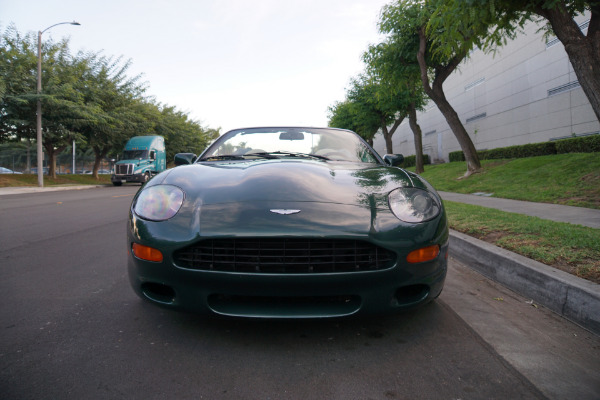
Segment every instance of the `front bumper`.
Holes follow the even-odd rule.
[[[368,209],[355,206],[335,204],[330,205],[305,203],[280,205],[245,205],[246,218],[235,218],[238,223],[232,222],[231,204],[228,213],[211,206],[203,206],[203,216],[182,209],[179,215],[169,221],[153,222],[142,220],[131,213],[127,239],[129,280],[134,290],[141,298],[170,308],[183,309],[200,313],[261,318],[313,318],[396,312],[417,307],[434,299],[441,293],[447,272],[448,228],[444,212],[438,219],[418,226],[402,224],[388,212],[371,213]],[[172,256],[176,251],[200,240],[218,237],[259,237],[329,238],[362,240],[393,251],[398,257],[390,268],[374,271],[327,273],[261,273],[212,271],[187,269],[177,265]],[[440,254],[432,261],[415,264],[406,263],[406,256],[410,251],[434,244],[440,244]],[[157,248],[163,253],[164,259],[159,263],[137,259],[130,250],[133,242]],[[281,224],[282,217],[268,212],[262,214],[258,211],[273,208],[302,208],[303,212],[287,219],[288,224]]]
[[[447,269],[447,244],[437,260],[404,268],[397,266],[385,271],[311,275],[299,275],[231,273],[183,270],[177,267],[139,260],[130,254],[128,265],[130,282],[135,292],[142,298],[167,307],[187,310],[200,313],[261,318],[303,318],[338,317],[356,314],[378,314],[410,309],[424,304],[439,296],[443,287]]]
[[[111,182],[117,182],[126,183],[134,182],[141,183],[146,182],[146,178],[145,174],[129,174],[127,175],[112,175],[111,178]]]

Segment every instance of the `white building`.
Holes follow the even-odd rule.
[[[558,39],[551,37],[546,39],[542,31],[538,32],[540,26],[532,23],[525,27],[525,31],[514,40],[499,49],[496,54],[485,54],[478,49],[445,81],[444,88],[447,98],[460,117],[477,150],[481,150],[553,140],[561,138],[599,133],[600,125],[578,81],[562,44]],[[448,161],[450,152],[462,150],[443,116],[431,100],[424,112],[418,113],[418,121],[423,133],[423,152],[433,160]],[[406,118],[393,136],[394,154],[415,155],[413,135]],[[386,154],[385,144],[382,134],[376,134],[373,147],[381,154]],[[590,17],[585,15],[576,19],[585,33]]]

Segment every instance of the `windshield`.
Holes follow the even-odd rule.
[[[125,160],[140,159],[147,159],[148,157],[148,151],[146,150],[125,150],[123,153],[123,158],[121,158]]]
[[[269,158],[297,157],[302,156],[331,160],[373,163],[378,163],[377,158],[373,153],[357,135],[351,132],[342,130],[319,128],[254,128],[250,129],[230,131],[214,143],[201,157],[200,162],[220,158],[247,159],[264,157]]]

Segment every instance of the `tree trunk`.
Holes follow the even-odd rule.
[[[31,153],[30,155],[31,149],[31,141],[29,138],[27,141],[26,164],[26,173],[31,173]]]
[[[445,118],[454,135],[455,135],[464,154],[467,164],[467,172],[465,177],[481,170],[481,164],[474,145],[456,112],[447,100],[443,91],[443,84],[446,79],[456,68],[464,58],[465,55],[456,55],[446,66],[439,66],[435,68],[435,78],[433,84],[430,84],[428,74],[428,67],[425,60],[425,54],[427,42],[424,26],[419,31],[420,44],[417,58],[421,73],[421,78],[425,93],[434,101],[438,108]]]
[[[409,110],[409,124],[413,132],[415,145],[416,170],[415,171],[418,175],[424,172],[423,154],[422,137],[422,132],[420,127],[417,122],[417,117],[416,113],[415,104],[411,103]]]
[[[48,168],[48,176],[54,178],[52,179],[56,179],[56,162],[55,151],[51,146],[50,148],[46,147],[46,153],[48,157],[48,162],[47,160]]]
[[[393,148],[392,137],[398,127],[402,122],[406,116],[402,116],[395,120],[393,126],[388,130],[387,126],[383,117],[382,116],[381,123],[381,127],[384,137],[386,145],[386,150],[387,154],[393,154]]]
[[[382,123],[381,127],[385,142],[386,146],[386,153],[388,154],[392,154],[393,152],[393,148],[392,137],[389,133],[389,131],[386,124]]]
[[[457,113],[456,112],[445,98],[435,101],[438,107],[444,116],[458,141],[461,148],[465,156],[465,159],[467,163],[467,175],[477,172],[481,169],[480,161],[474,145],[466,130],[462,124]]]
[[[49,171],[48,172],[48,176],[54,178],[52,179],[57,179],[56,168],[56,154],[61,152],[66,146],[56,149],[54,148],[52,144],[48,144],[44,143],[43,145],[46,151],[48,158],[47,162]]]
[[[95,147],[93,148],[95,156],[95,157],[93,169],[93,175],[97,181],[99,178],[98,172],[100,164],[102,160],[106,155],[109,149],[109,148],[106,147],[101,149]]]
[[[539,7],[536,12],[548,20],[554,33],[563,45],[579,82],[591,105],[599,122],[600,120],[600,5],[591,6],[591,17],[588,29],[587,36],[582,33],[578,25],[568,13],[563,0],[550,9]]]

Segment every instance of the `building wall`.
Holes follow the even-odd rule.
[[[449,102],[455,109],[478,150],[547,141],[559,138],[599,133],[600,125],[579,83],[562,44],[554,38],[545,38],[543,32],[538,32],[539,25],[531,23],[525,27],[524,32],[493,54],[485,54],[477,49],[445,82],[444,89]],[[424,153],[429,155],[431,160],[448,161],[450,152],[460,150],[460,146],[442,115],[431,100],[425,110],[418,113],[418,121],[422,130]],[[413,134],[406,119],[393,136],[394,154],[415,155]],[[384,138],[379,132],[374,139],[374,147],[381,154],[386,154]],[[576,19],[585,33],[589,16],[584,14]]]

